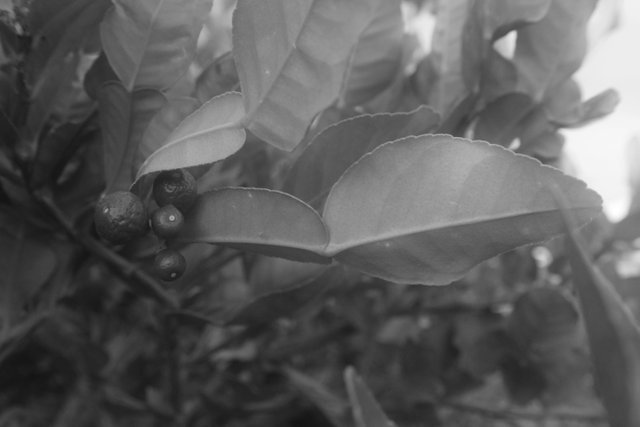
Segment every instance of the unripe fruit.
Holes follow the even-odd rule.
[[[194,177],[187,171],[183,169],[161,172],[154,180],[152,193],[155,201],[161,207],[167,205],[172,204],[183,212],[187,211],[195,201],[197,197],[197,185]]]
[[[176,280],[182,276],[186,269],[186,260],[182,254],[172,249],[164,249],[155,256],[154,263],[154,269],[157,276],[164,281],[172,281]]]
[[[159,238],[168,239],[175,237],[183,227],[184,223],[184,215],[173,205],[166,205],[154,211],[151,217],[151,226],[154,232]]]
[[[118,191],[107,195],[100,199],[96,205],[94,213],[94,220],[96,231],[100,237],[109,242],[115,244],[121,244],[129,241],[146,233],[148,226],[148,219],[146,209],[142,201],[133,193],[126,191]]]

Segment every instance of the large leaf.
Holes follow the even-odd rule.
[[[548,185],[557,184],[570,200],[572,210],[583,225],[601,210],[601,199],[582,182],[526,156],[518,155],[499,146],[445,135],[426,135],[418,137],[409,137],[382,145],[350,167],[333,187],[326,201],[323,216],[332,236],[326,254],[366,273],[400,283],[446,284],[460,277],[474,265],[486,259],[525,244],[543,241],[563,232],[560,215],[553,199],[545,189]]]
[[[98,99],[100,110],[101,129],[103,134],[104,160],[105,168],[106,191],[127,190],[133,181],[135,170],[134,163],[142,135],[148,123],[155,114],[165,103],[165,97],[155,89],[142,89],[129,93],[120,82],[111,82],[103,85],[99,90]]]
[[[184,119],[167,138],[156,151],[147,158],[138,171],[136,180],[146,174],[163,170],[182,168],[211,163],[224,159],[239,150],[244,144],[246,137],[246,133],[239,123],[243,116],[244,112],[241,95],[236,92],[230,92],[213,98]],[[147,140],[147,144],[158,144],[158,142]]]
[[[401,65],[403,50],[403,39],[404,27],[401,9],[401,2],[397,0],[377,0],[373,18],[360,37],[350,64],[342,98],[343,103],[347,105],[356,105],[364,103],[376,95],[389,85]]]
[[[178,80],[186,71],[192,61],[198,35],[211,7],[211,0],[113,0],[114,6],[106,13],[100,29],[103,48],[114,70],[127,89],[131,91],[136,87],[166,89]]]
[[[597,267],[593,265],[580,236],[574,230],[577,221],[570,213],[569,208],[564,205],[563,209],[565,225],[568,235],[567,241],[574,285],[578,294],[588,335],[598,389],[608,414],[609,421],[612,427],[624,427],[640,425],[640,407],[637,403],[640,399],[640,331],[637,322],[612,285]],[[568,204],[559,198],[562,205]]]
[[[365,154],[383,143],[407,136],[424,134],[432,131],[439,125],[439,116],[431,108],[424,106],[408,113],[383,113],[372,115],[362,115],[341,121],[326,128],[318,134],[296,162],[287,176],[283,190],[317,207],[321,207],[332,186],[347,168]]]
[[[184,242],[202,242],[220,244],[299,261],[328,262],[327,258],[321,255],[328,241],[327,231],[319,215],[310,207],[303,202],[285,193],[259,188],[225,188],[202,194],[186,216],[184,228],[177,239]]]
[[[357,427],[395,427],[395,423],[388,419],[368,387],[351,366],[345,370],[344,376],[349,398],[351,403],[354,420]]]
[[[302,139],[314,116],[335,101],[339,95],[352,52],[362,34],[375,18],[375,12],[379,3],[386,0],[355,0],[347,2],[340,0],[240,0],[233,16],[233,48],[247,114],[246,123],[249,130],[263,140],[281,149],[292,150]]]
[[[540,100],[546,91],[553,88],[576,71],[581,64],[586,51],[586,26],[589,18],[595,7],[597,0],[587,0],[575,3],[562,0],[553,0],[545,17],[540,21],[518,30],[518,34],[514,60],[521,78],[520,90],[530,94],[535,100]]]

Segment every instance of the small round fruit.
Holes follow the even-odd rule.
[[[164,249],[157,254],[154,260],[154,268],[157,276],[164,281],[174,281],[182,276],[186,269],[186,261],[183,255],[172,249]]]
[[[109,242],[115,244],[121,244],[129,241],[146,233],[148,225],[148,219],[146,209],[142,201],[133,193],[126,191],[118,191],[107,195],[100,199],[96,205],[94,213],[94,220],[96,231],[100,237]]]
[[[159,238],[168,239],[175,237],[183,227],[184,223],[184,217],[180,210],[178,210],[175,206],[170,204],[171,205],[166,205],[155,210],[151,216],[151,225],[154,232]]]
[[[183,212],[187,211],[195,201],[197,197],[197,185],[194,177],[187,171],[182,168],[177,170],[163,171],[155,178],[152,191],[154,199],[159,206],[163,206],[172,204]]]

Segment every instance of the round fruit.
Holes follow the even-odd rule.
[[[153,195],[154,199],[159,206],[163,206],[172,204],[185,213],[193,203],[197,197],[197,186],[194,177],[187,171],[183,169],[177,169],[179,170],[163,171],[155,178],[153,186]]]
[[[157,275],[162,281],[172,281],[181,277],[186,269],[186,261],[183,255],[172,249],[164,249],[157,254],[154,260],[154,268]]]
[[[146,209],[142,201],[133,193],[126,191],[118,191],[107,195],[100,199],[96,205],[94,213],[94,222],[98,235],[104,239],[112,243],[117,244],[125,243],[137,237],[144,235],[147,230],[148,224],[148,219]]]
[[[175,206],[170,204],[171,205],[166,205],[154,211],[151,217],[151,225],[154,232],[159,238],[169,239],[176,236],[184,225],[184,216]]]

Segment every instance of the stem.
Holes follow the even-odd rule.
[[[165,306],[171,309],[178,309],[179,305],[178,301],[166,292],[158,282],[158,281],[141,269],[102,244],[102,243],[88,235],[78,232],[64,214],[50,197],[39,194],[36,194],[38,200],[47,208],[50,213],[59,223],[70,237],[90,252],[99,258],[108,265],[120,276],[124,279],[126,284],[135,288],[140,291],[149,295]]]

